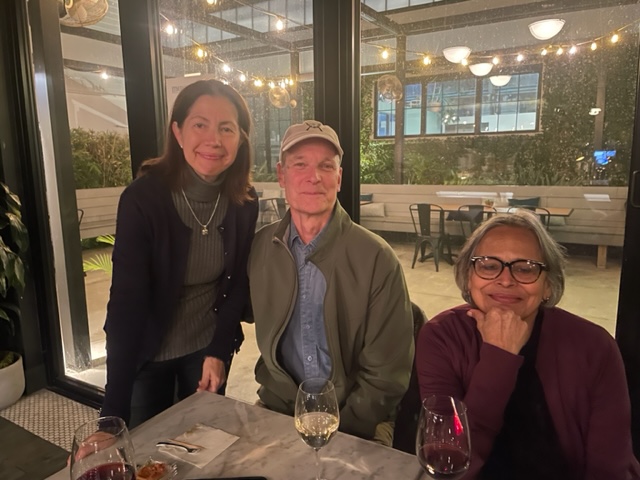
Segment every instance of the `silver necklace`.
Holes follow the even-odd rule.
[[[181,189],[184,198],[187,205],[189,209],[196,221],[202,228],[201,233],[204,236],[208,235],[209,232],[208,227],[212,220],[214,216],[217,209],[220,197],[220,191],[218,194],[215,205],[210,217],[206,224],[201,223],[195,213],[191,206],[183,189]]]

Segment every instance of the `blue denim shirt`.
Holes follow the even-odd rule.
[[[306,379],[316,377],[329,378],[331,371],[331,359],[329,353],[324,323],[324,314],[323,307],[326,290],[326,280],[320,270],[311,262],[307,260],[315,249],[326,227],[307,245],[303,243],[292,220],[290,227],[288,245],[296,264],[298,275],[298,293],[293,313],[280,341],[279,348],[280,359],[284,367],[296,382],[300,383]]]

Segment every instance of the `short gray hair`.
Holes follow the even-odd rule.
[[[537,238],[541,250],[543,263],[547,265],[547,278],[551,290],[551,294],[548,300],[544,302],[545,306],[555,306],[563,296],[565,281],[566,249],[555,241],[549,234],[536,214],[524,209],[518,209],[513,213],[496,215],[483,222],[472,234],[462,248],[454,268],[455,281],[462,293],[463,299],[473,306],[472,298],[468,290],[468,284],[472,267],[471,260],[479,243],[489,231],[495,228],[505,226],[525,229],[533,233]]]

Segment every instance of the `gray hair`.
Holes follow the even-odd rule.
[[[555,306],[563,296],[565,281],[564,269],[566,264],[566,249],[555,241],[549,234],[536,214],[524,209],[518,209],[513,213],[496,215],[483,222],[472,234],[462,248],[454,268],[455,281],[460,290],[465,301],[473,305],[470,293],[467,288],[472,268],[471,260],[479,243],[489,231],[495,228],[505,226],[525,229],[533,233],[537,238],[541,250],[543,263],[547,265],[547,278],[551,292],[549,299],[544,302],[545,306]]]

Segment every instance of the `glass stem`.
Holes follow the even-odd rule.
[[[314,448],[315,453],[316,473],[316,480],[321,480],[321,467],[319,454],[319,450],[318,448]]]

